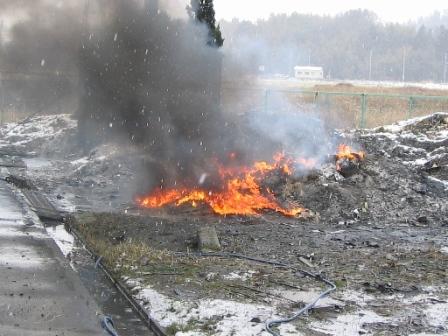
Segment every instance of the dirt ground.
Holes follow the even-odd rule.
[[[176,297],[173,287],[188,293],[196,300],[206,297],[218,299],[240,297],[245,301],[266,303],[265,299],[280,300],[279,306],[284,313],[290,312],[305,302],[288,298],[277,298],[275,293],[289,289],[321,288],[321,284],[309,278],[299,278],[290,271],[238,260],[214,259],[198,259],[194,257],[177,257],[174,252],[196,251],[196,234],[199,228],[205,226],[215,226],[224,252],[238,253],[290,264],[296,268],[321,273],[336,283],[339,290],[332,296],[341,302],[317,310],[317,314],[298,322],[298,328],[308,334],[313,321],[324,321],[359,309],[360,303],[355,298],[352,303],[346,298],[347,292],[357,293],[359,300],[363,294],[371,297],[362,308],[394,322],[380,322],[366,323],[362,327],[365,332],[384,335],[402,335],[424,333],[442,334],[447,332],[446,324],[435,324],[425,312],[428,300],[444,304],[446,317],[448,254],[443,250],[447,245],[447,191],[438,184],[432,184],[428,178],[433,175],[446,178],[444,166],[428,170],[403,164],[404,154],[387,155],[388,144],[385,138],[378,144],[380,128],[374,132],[355,132],[349,135],[370,153],[358,173],[348,178],[338,177],[328,168],[313,172],[304,178],[282,180],[274,177],[270,182],[279,198],[287,202],[297,202],[314,211],[314,216],[306,219],[287,218],[273,213],[266,213],[257,217],[215,216],[206,208],[173,207],[160,210],[134,210],[125,215],[101,213],[79,216],[77,223],[79,228],[101,255],[105,246],[115,246],[125,242],[143,245],[167,254],[160,260],[148,260],[142,263],[145,253],[136,253],[132,259],[122,258],[117,267],[115,256],[109,260],[119,275],[144,278],[153,287],[169,296]],[[446,119],[442,117],[415,125],[403,139],[411,140],[410,134],[447,129]],[[225,276],[232,273],[238,274],[237,281],[227,281]],[[442,149],[428,140],[432,151],[439,149],[439,156]],[[319,328],[311,327],[314,334],[320,334]]]
[[[322,283],[299,272],[303,270],[320,274],[336,284],[337,290],[308,315],[294,322],[290,329],[280,329],[284,335],[446,335],[448,318],[448,287],[446,283],[448,264],[447,151],[448,115],[443,113],[395,125],[369,130],[341,132],[339,136],[347,142],[360,145],[368,153],[358,172],[351,177],[343,178],[331,162],[303,177],[287,178],[274,175],[265,181],[284,204],[299,204],[311,210],[312,215],[307,218],[286,217],[270,212],[251,217],[213,215],[208,207],[168,207],[158,210],[140,210],[130,201],[113,196],[132,181],[131,167],[116,148],[108,155],[108,148],[103,147],[85,158],[71,157],[72,163],[59,159],[50,160],[47,172],[36,168],[30,177],[62,207],[72,203],[75,216],[69,221],[88,242],[88,246],[102,256],[115,275],[125,281],[144,307],[158,317],[171,335],[266,335],[263,324],[268,316],[250,311],[241,320],[251,332],[245,333],[236,329],[223,329],[227,320],[231,320],[240,313],[192,315],[206,300],[276,307],[272,313],[278,316],[287,316],[313,299],[324,287]],[[291,269],[231,258],[199,257],[193,253],[197,250],[197,230],[204,226],[215,226],[223,251],[291,264]],[[164,311],[158,311],[147,297],[144,288],[150,288],[160,294],[166,302]]]

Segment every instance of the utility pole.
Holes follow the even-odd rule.
[[[447,79],[448,63],[448,53],[445,53],[444,56],[444,64],[443,79],[443,83],[447,83]]]
[[[402,72],[402,82],[406,81],[405,80],[406,64],[406,50],[407,49],[403,48],[403,55]]]
[[[372,77],[372,61],[373,51],[371,48],[369,58],[369,71],[368,80],[371,81]]]

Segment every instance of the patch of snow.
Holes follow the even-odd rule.
[[[429,161],[426,159],[421,158],[416,160],[415,159],[414,164],[418,166],[422,166],[426,164]]]
[[[429,180],[436,183],[441,185],[441,186],[445,188],[445,190],[448,190],[448,181],[444,181],[436,178],[432,176],[428,176],[428,180]]]
[[[24,158],[23,160],[25,163],[28,169],[38,169],[45,168],[51,166],[51,162],[48,160],[44,158],[34,157],[36,158]]]
[[[223,279],[232,281],[236,280],[240,280],[244,282],[250,279],[256,272],[254,271],[249,271],[247,272],[233,272],[223,276]]]
[[[88,157],[84,157],[76,160],[71,161],[70,163],[73,165],[84,165],[88,163],[89,163],[89,159]]]
[[[52,237],[55,242],[58,246],[65,257],[74,250],[74,245],[75,241],[73,236],[65,230],[65,229],[64,225],[58,225],[54,227],[47,227],[46,230],[50,237]]]
[[[312,302],[322,293],[318,290],[300,291],[294,290],[290,290],[278,289],[271,292],[276,295],[280,298],[284,298],[290,300],[307,304],[307,303]],[[337,300],[327,296],[318,301],[315,307],[320,308],[336,306],[345,306],[344,302]]]
[[[244,336],[266,336],[271,335],[265,329],[264,321],[280,317],[276,314],[275,307],[243,303],[226,300],[218,300],[206,299],[190,302],[173,300],[149,287],[141,289],[139,280],[126,280],[127,285],[136,286],[132,291],[136,291],[135,297],[139,301],[143,303],[144,308],[148,310],[149,315],[164,327],[167,327],[175,323],[179,325],[190,325],[194,322],[198,322],[198,329],[200,329],[200,324],[211,320],[216,321],[214,335],[219,336],[235,335]],[[301,335],[293,325],[289,324],[279,326],[280,333],[283,335]],[[176,336],[181,336],[193,335],[198,336],[207,334],[196,331],[177,333]],[[258,318],[263,323],[253,323],[249,322],[254,318]]]
[[[385,130],[391,133],[398,133],[402,131],[406,127],[420,122],[431,117],[432,116],[424,116],[422,117],[418,117],[398,122],[391,125],[387,125],[382,127]],[[377,129],[381,129],[381,127],[380,127],[376,128]]]
[[[324,322],[315,322],[311,323],[311,328],[316,331],[331,335],[340,336],[340,335],[349,336],[358,336],[363,333],[366,333],[363,327],[367,324],[374,323],[387,322],[391,320],[388,318],[382,317],[375,313],[371,311],[364,310],[356,313],[351,314],[347,314],[339,316],[336,319]]]
[[[52,138],[64,132],[68,129],[73,129],[77,127],[77,121],[72,119],[70,114],[60,114],[59,115],[39,116],[34,117],[27,121],[22,123],[11,123],[6,125],[4,133],[4,140],[14,139],[13,143],[16,145],[25,145],[33,141],[40,139],[47,139]]]
[[[371,302],[375,300],[375,297],[366,293],[362,292],[359,292],[351,290],[346,290],[339,294],[338,296],[342,301],[347,303],[349,302],[353,302],[360,307],[362,307],[366,306]]]
[[[429,325],[435,327],[446,327],[448,324],[448,303],[433,303],[427,305],[423,312],[424,312],[425,317],[428,324]]]

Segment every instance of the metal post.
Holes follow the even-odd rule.
[[[443,83],[447,83],[447,78],[448,62],[448,53],[445,53],[444,56],[444,66],[443,79]]]
[[[406,81],[405,80],[406,64],[406,50],[407,49],[403,48],[403,55],[402,72],[402,82]]]
[[[264,105],[264,110],[266,114],[268,113],[269,109],[268,102],[269,104],[269,90],[265,90]]]
[[[407,117],[408,119],[412,117],[413,111],[414,106],[415,98],[411,96],[410,98],[409,96],[409,101]]]
[[[361,95],[361,111],[360,122],[359,127],[362,129],[366,127],[366,121],[367,103],[367,94],[363,93]]]

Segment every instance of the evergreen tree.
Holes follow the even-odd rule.
[[[205,24],[209,31],[209,38],[207,42],[208,45],[219,48],[223,46],[224,40],[219,25],[216,25],[215,12],[214,7],[213,0],[191,0],[191,4],[189,10],[190,16],[199,22]]]

